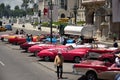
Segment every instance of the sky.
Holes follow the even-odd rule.
[[[8,3],[11,7],[11,9],[15,9],[14,8],[17,4],[19,7],[22,3],[22,0],[0,0],[0,4],[3,3],[6,5],[8,5]]]

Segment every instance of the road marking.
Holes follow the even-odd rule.
[[[5,65],[1,60],[0,63],[2,66],[6,66]]]

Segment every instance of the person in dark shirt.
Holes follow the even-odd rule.
[[[118,42],[117,44],[116,39],[112,40],[114,41],[113,46],[113,47],[117,48],[118,46]]]
[[[17,29],[15,33],[15,34],[19,34],[19,30]]]

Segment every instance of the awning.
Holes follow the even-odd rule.
[[[83,28],[83,26],[76,26],[68,25],[70,26],[66,26],[64,29],[64,34],[79,35],[81,35],[81,31]]]

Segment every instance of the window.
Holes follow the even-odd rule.
[[[67,10],[67,0],[60,0],[60,8]]]

